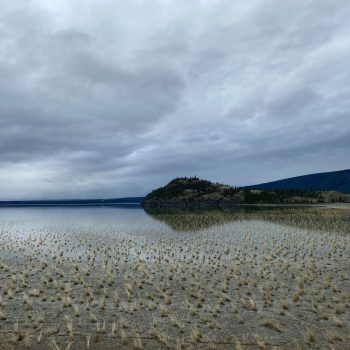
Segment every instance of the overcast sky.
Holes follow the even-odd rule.
[[[193,175],[234,185],[246,185],[310,173],[350,168],[350,0],[251,0],[247,1],[215,0],[192,1],[186,0],[134,0],[0,0],[0,199],[85,198],[143,195],[177,176]]]

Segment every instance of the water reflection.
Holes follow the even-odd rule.
[[[154,219],[167,225],[172,229],[176,231],[189,232],[204,230],[215,226],[219,226],[245,220],[259,220],[306,229],[329,230],[343,232],[350,232],[350,210],[309,207],[264,207],[254,206],[244,207],[242,206],[228,211],[213,210],[207,211],[203,211],[176,209],[145,209],[145,212]]]

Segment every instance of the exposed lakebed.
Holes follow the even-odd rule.
[[[1,208],[0,213],[0,333],[2,347],[44,349],[155,349],[161,348],[196,349],[311,349],[349,349],[350,289],[350,211],[320,208],[263,208],[259,210],[240,210],[225,212],[145,212],[141,209],[100,208]]]

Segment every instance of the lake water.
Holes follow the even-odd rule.
[[[272,228],[278,224],[280,224],[302,228],[320,228],[328,226],[337,231],[342,225],[350,220],[350,210],[329,210],[317,208],[263,208],[259,207],[241,208],[227,212],[217,211],[200,212],[164,211],[145,210],[138,206],[123,207],[113,206],[107,207],[34,207],[0,208],[0,223],[2,230],[9,229],[13,232],[23,233],[35,230],[55,230],[63,232],[86,231],[94,231],[98,230],[100,234],[109,233],[148,237],[174,237],[174,233],[179,234],[188,232],[207,233],[216,233],[218,230],[223,233],[233,232],[244,223],[246,225],[248,221],[264,223]],[[319,222],[319,227],[315,227],[314,223],[307,226],[307,222],[310,218],[315,219],[315,215],[320,217],[315,221]],[[305,219],[300,219],[301,215]]]
[[[295,239],[305,240],[318,230],[327,231],[328,237],[337,237],[338,231],[343,232],[348,230],[350,215],[350,211],[336,211],[320,209],[302,209],[282,209],[257,208],[241,209],[228,212],[212,211],[208,212],[158,211],[145,211],[140,207],[29,207],[24,208],[0,208],[0,228],[4,241],[7,234],[13,244],[20,244],[33,238],[46,243],[48,247],[53,248],[54,244],[52,237],[74,241],[81,240],[88,237],[108,246],[118,240],[125,238],[139,241],[146,240],[156,242],[166,239],[180,245],[193,239],[200,239],[214,241],[218,239],[242,245],[244,240],[252,241],[258,248],[267,242],[282,241],[288,237]],[[80,252],[72,252],[73,256]],[[6,254],[6,250],[1,253]]]

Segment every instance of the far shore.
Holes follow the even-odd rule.
[[[350,203],[329,203],[309,204],[276,204],[270,203],[268,204],[242,204],[239,206],[250,206],[269,207],[319,207],[323,208],[340,209],[350,209]]]

